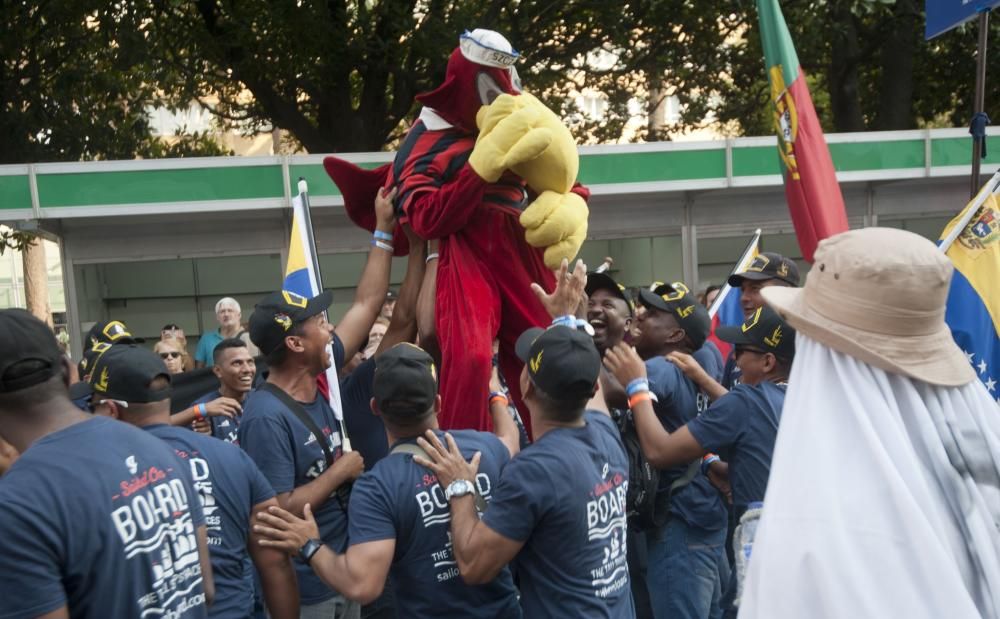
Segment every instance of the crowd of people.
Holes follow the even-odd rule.
[[[4,439],[0,518],[0,616],[422,617],[734,617],[740,605],[774,609],[781,606],[744,586],[758,523],[776,501],[769,477],[788,386],[808,371],[796,365],[798,306],[788,303],[800,282],[794,261],[766,252],[727,281],[739,293],[746,321],[713,333],[733,347],[726,359],[709,338],[712,326],[705,304],[680,281],[628,290],[607,272],[561,266],[554,291],[530,290],[554,318],[551,326],[528,329],[516,342],[523,409],[516,408],[495,371],[485,407],[493,432],[439,427],[438,367],[460,360],[437,359],[418,325],[420,287],[435,266],[419,248],[412,251],[402,290],[388,297],[389,254],[376,246],[370,254],[354,303],[335,327],[326,320],[332,293],[305,298],[283,289],[259,299],[244,329],[238,304],[228,297],[216,305],[221,328],[201,339],[193,362],[209,366],[218,386],[183,406],[171,406],[174,385],[190,366],[182,330],[167,324],[152,348],[139,343],[119,320],[96,324],[76,373],[49,328],[22,310],[0,311],[0,435]],[[331,364],[339,370],[342,421],[331,406],[324,373]],[[964,384],[970,368],[941,364],[946,384]],[[994,439],[983,431],[964,435],[966,454]],[[978,608],[988,607],[992,573],[987,568]],[[974,560],[988,567],[995,554],[978,547]],[[755,579],[776,587],[770,572]],[[811,272],[822,278],[825,262]],[[980,464],[996,463],[995,451]]]

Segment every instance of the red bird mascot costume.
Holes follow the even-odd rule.
[[[489,30],[466,32],[449,59],[445,81],[437,89],[416,98],[424,107],[399,149],[392,164],[366,171],[336,157],[325,158],[324,166],[344,196],[346,212],[357,225],[374,230],[373,203],[378,187],[397,188],[397,212],[421,239],[439,239],[435,324],[441,356],[440,391],[443,403],[439,418],[442,429],[489,429],[488,392],[493,340],[499,338],[499,365],[516,403],[520,402],[519,378],[522,366],[514,354],[515,340],[527,328],[549,324],[551,319],[529,287],[535,281],[550,291],[555,285],[552,271],[564,258],[572,260],[586,236],[588,190],[575,183],[579,160],[572,137],[557,116],[528,94],[522,93],[513,65],[519,56],[502,36]],[[404,234],[396,232],[396,253],[406,253]]]

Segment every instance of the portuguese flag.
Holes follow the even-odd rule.
[[[828,149],[786,24],[777,0],[757,0],[757,5],[761,35],[770,86],[771,104],[773,109],[788,206],[801,251],[805,260],[811,263],[818,241],[849,229],[842,195]]]

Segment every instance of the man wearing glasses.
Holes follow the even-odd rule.
[[[680,465],[716,452],[728,463],[735,523],[741,523],[734,534],[737,567],[725,588],[723,610],[727,616],[734,616],[745,569],[746,544],[751,544],[756,523],[763,502],[789,374],[795,351],[795,331],[770,307],[764,306],[755,310],[742,325],[720,327],[715,331],[719,338],[734,345],[736,362],[742,372],[742,382],[728,391],[717,382],[689,355],[677,352],[670,353],[670,359],[713,400],[713,405],[677,430],[669,431],[657,420],[653,403],[637,401],[633,411],[644,451],[655,466],[666,467]],[[618,346],[605,357],[605,364],[625,385],[646,377],[646,366],[628,346]]]

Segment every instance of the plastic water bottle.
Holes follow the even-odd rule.
[[[735,561],[737,573],[737,594],[734,601],[734,605],[738,606],[742,597],[744,581],[747,571],[759,520],[763,509],[763,502],[750,502],[746,511],[741,518],[734,536]]]

